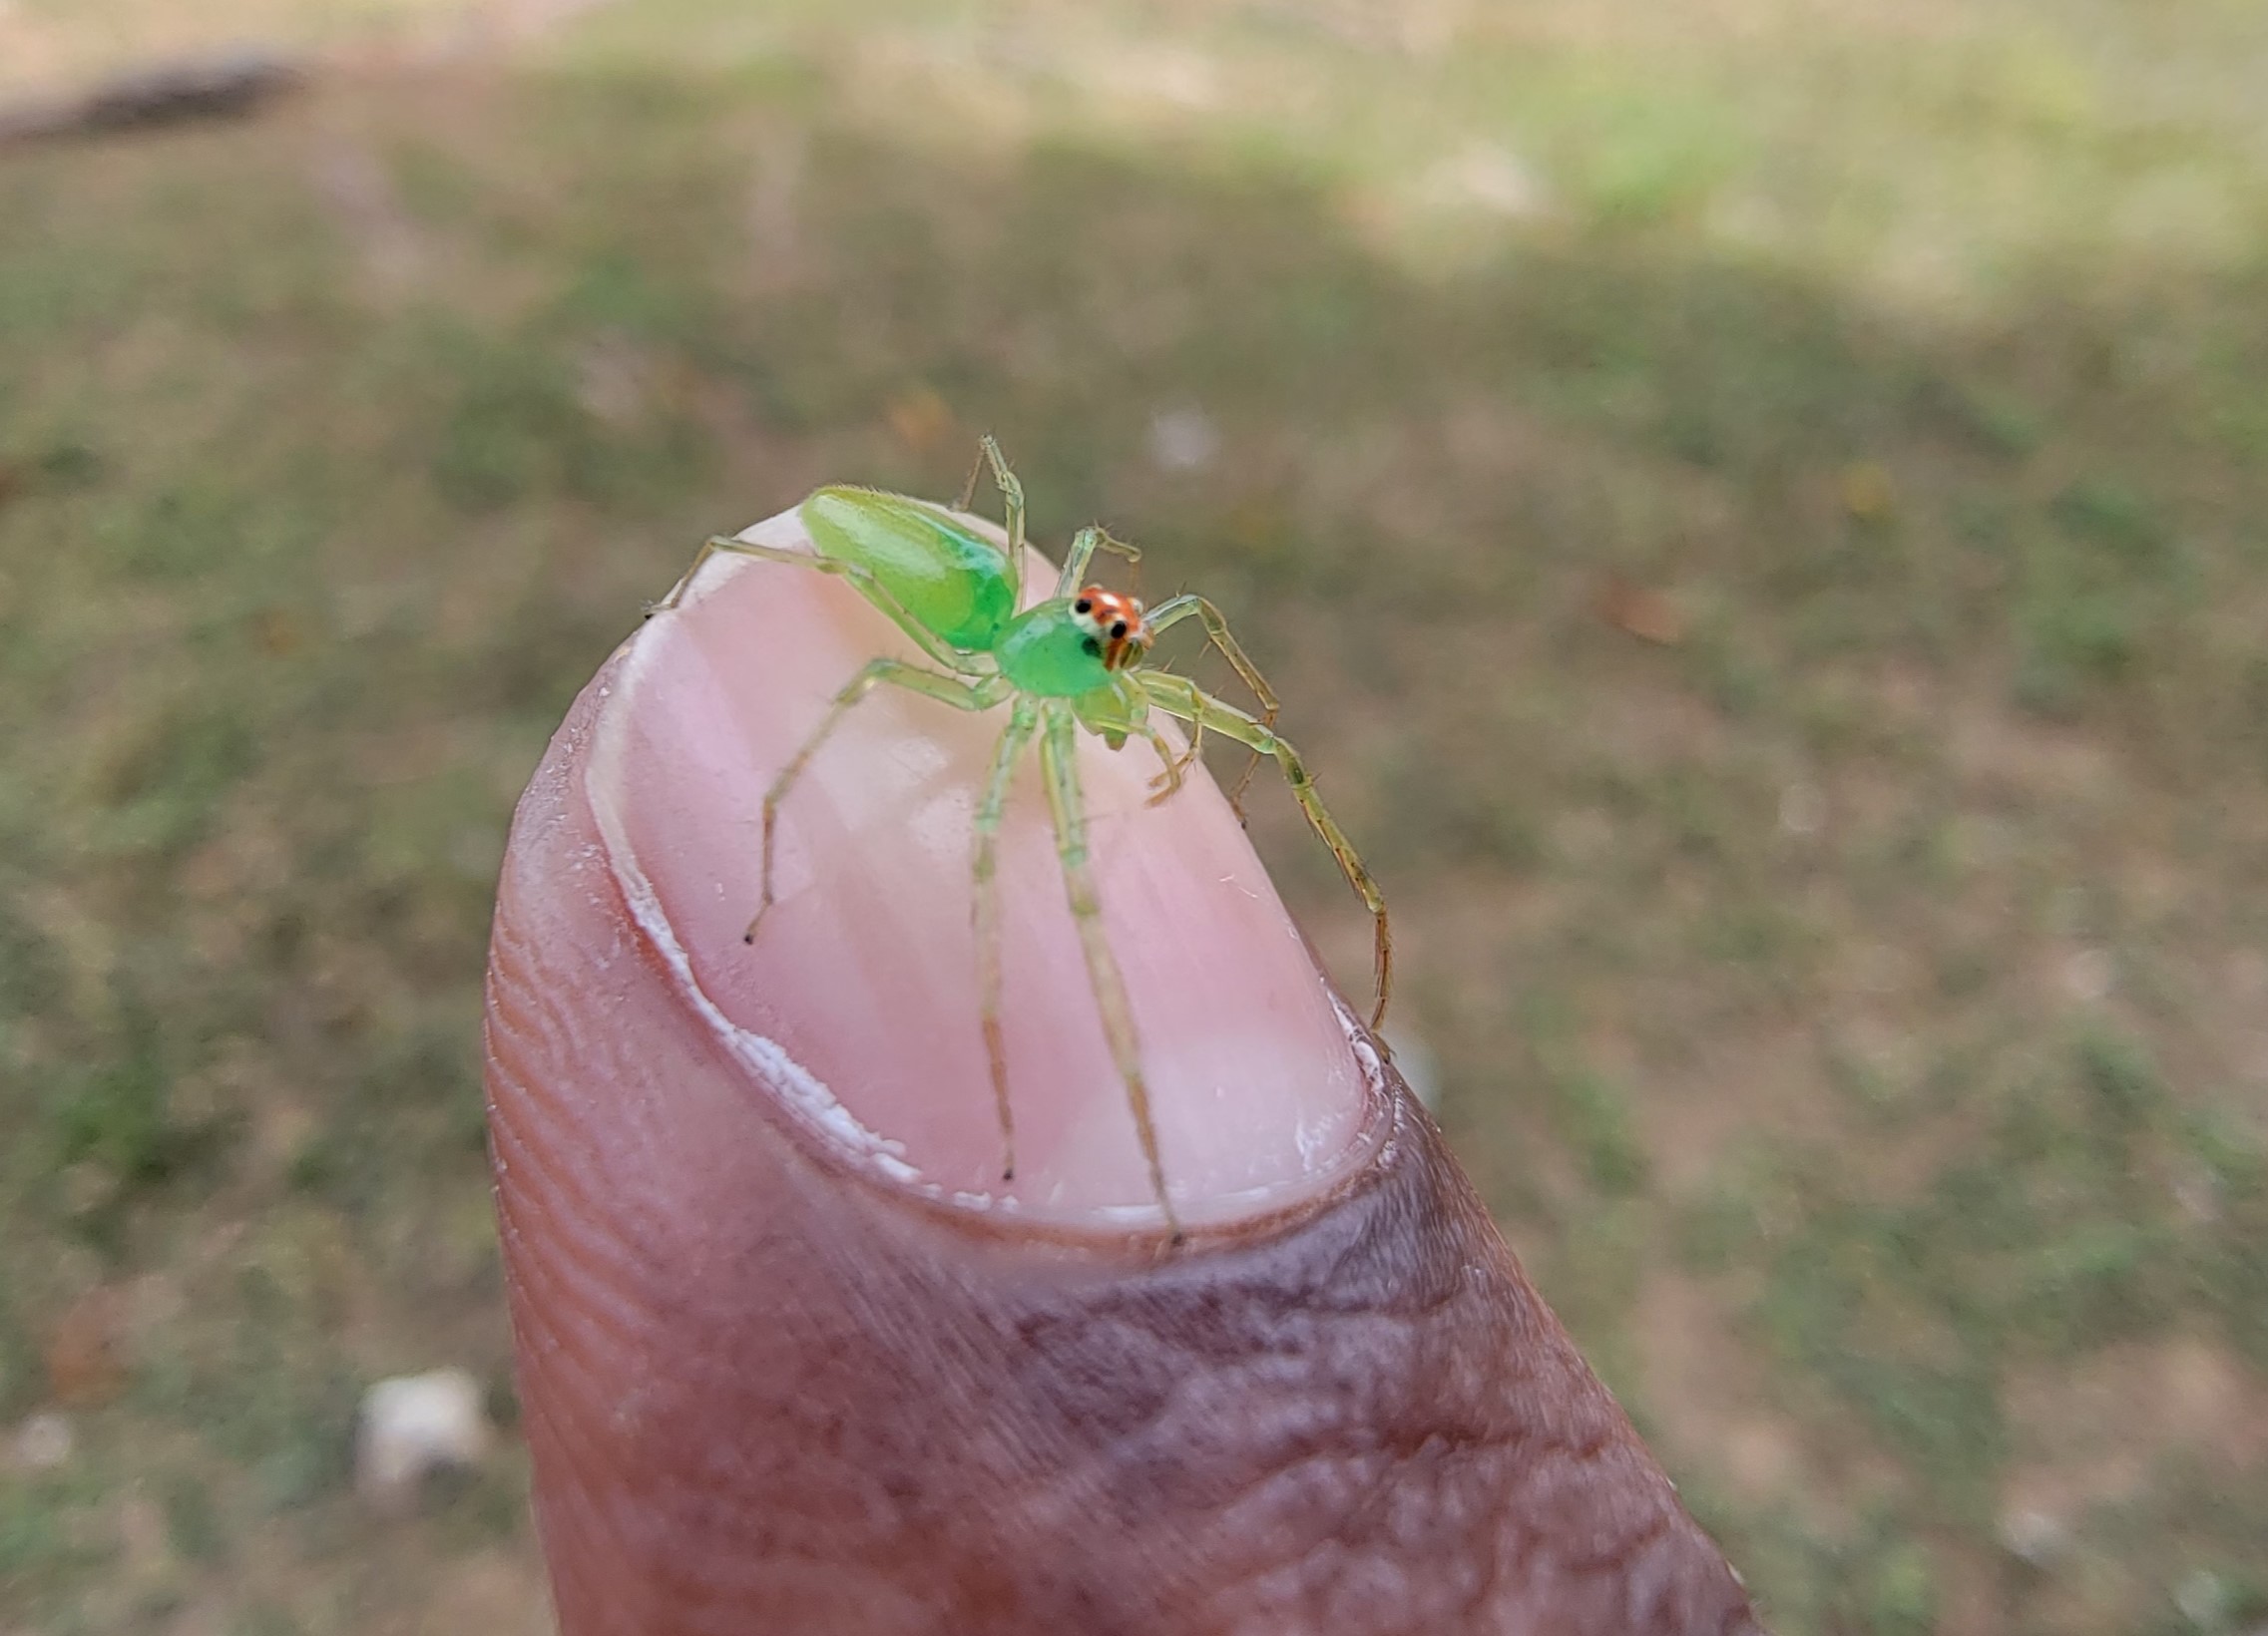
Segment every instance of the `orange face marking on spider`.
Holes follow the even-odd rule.
[[[1143,620],[1143,606],[1137,599],[1099,587],[1082,589],[1073,605],[1073,614],[1101,644],[1101,654],[1106,670],[1117,671],[1144,653],[1152,640]]]

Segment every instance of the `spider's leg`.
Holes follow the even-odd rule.
[[[1097,552],[1107,551],[1123,558],[1131,565],[1138,565],[1142,555],[1139,548],[1118,540],[1100,526],[1091,525],[1078,531],[1065,559],[1058,581],[1057,594],[1059,598],[1073,597],[1083,586]]]
[[[1028,695],[1017,699],[1008,725],[999,738],[990,771],[974,821],[975,843],[972,872],[974,929],[977,945],[982,1026],[1003,1140],[1003,1181],[1015,1178],[1014,1134],[1001,1012],[1001,934],[996,874],[998,833],[1017,760],[1032,740],[1039,724],[1039,705]]]
[[[1382,894],[1349,841],[1325,807],[1301,758],[1289,743],[1262,721],[1208,694],[1187,678],[1139,671],[1137,679],[1152,703],[1169,715],[1218,732],[1276,760],[1311,827],[1331,850],[1346,879],[1374,918],[1374,968],[1376,1004],[1370,1026],[1375,1031],[1382,1025],[1391,993],[1391,941],[1386,904]]]
[[[991,663],[973,661],[972,655],[944,641],[912,614],[866,566],[807,551],[763,545],[726,537],[712,537],[706,541],[670,595],[647,611],[649,617],[676,610],[708,560],[718,554],[742,556],[809,569],[846,579],[864,598],[894,621],[931,660],[963,676],[980,677],[994,673]]]
[[[1008,464],[996,440],[989,433],[981,439],[981,460],[990,464],[994,481],[1002,496],[1005,529],[1008,537],[1008,571],[1012,587],[1011,608],[1021,608],[1026,549],[1026,503],[1022,485]],[[970,494],[973,498],[975,478],[972,473]],[[961,510],[969,509],[965,500]]]
[[[1091,525],[1078,531],[1066,555],[1058,581],[1057,594],[1059,598],[1074,596],[1078,591],[1104,536],[1104,531],[1098,526]]]
[[[1129,736],[1139,736],[1153,749],[1161,770],[1149,779],[1147,805],[1157,806],[1181,788],[1187,769],[1197,761],[1203,729],[1193,729],[1186,746],[1177,750],[1152,721],[1149,698],[1134,680],[1134,672],[1123,670],[1115,673],[1110,689],[1112,708],[1082,710],[1077,704],[1072,707],[1082,726],[1119,748]]]
[[[1209,643],[1218,649],[1258,702],[1260,725],[1272,729],[1279,707],[1275,694],[1230,630],[1223,615],[1210,601],[1199,596],[1185,594],[1168,600],[1146,615],[1145,622],[1154,634],[1192,615],[1200,620]],[[1229,793],[1230,804],[1242,820],[1242,799],[1263,752],[1256,751]]]
[[[1179,789],[1189,767],[1200,763],[1204,732],[1203,724],[1196,722],[1186,722],[1189,732],[1185,749],[1175,757],[1169,757],[1162,746],[1157,747],[1160,760],[1166,762],[1165,770],[1150,781],[1151,796],[1146,804],[1157,805]],[[1131,678],[1134,674],[1169,674],[1169,662],[1155,671],[1146,670],[1121,672],[1126,686],[1146,708],[1147,697]],[[1153,746],[1158,744],[1157,735],[1150,735]],[[1242,822],[1242,814],[1238,810],[1237,815]]]
[[[1177,752],[1154,725],[1145,720],[1134,730],[1151,745],[1161,764],[1161,771],[1149,780],[1146,805],[1155,806],[1161,804],[1180,789],[1187,767],[1196,760],[1198,746],[1201,742],[1201,728],[1192,729],[1188,747]]]
[[[1168,1196],[1134,1022],[1120,969],[1108,941],[1090,865],[1084,798],[1076,764],[1078,722],[1068,706],[1050,700],[1045,706],[1045,734],[1041,743],[1041,759],[1067,892],[1109,1045],[1124,1084],[1138,1141],[1150,1175],[1153,1191],[1175,1245],[1184,1235]]]
[[[777,810],[809,762],[851,708],[879,685],[891,684],[967,711],[980,711],[998,705],[1012,689],[1004,679],[991,677],[972,682],[955,675],[940,674],[896,659],[878,658],[865,665],[835,694],[821,720],[772,781],[762,802],[760,893],[758,906],[744,933],[744,941],[752,942],[762,919],[775,900],[772,883]]]
[[[953,509],[964,514],[971,514],[977,488],[984,471],[987,457],[986,451],[981,448],[971,467],[963,488],[960,492]],[[989,443],[989,437],[982,441]]]

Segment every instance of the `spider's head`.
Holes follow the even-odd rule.
[[[1074,620],[1087,634],[1086,647],[1102,659],[1106,670],[1117,671],[1138,661],[1152,640],[1143,619],[1143,606],[1138,599],[1095,586],[1080,591],[1070,606]]]

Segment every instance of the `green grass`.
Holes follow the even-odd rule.
[[[2251,1617],[2268,1497],[2221,1438],[2156,1404],[2158,1371],[2202,1368],[2235,1426],[2268,1416],[2268,926],[2252,890],[2268,825],[2268,310],[2267,42],[2245,8],[2026,6],[1988,18],[1759,11],[1752,30],[1636,6],[1436,15],[1189,7],[1169,26],[1106,10],[743,9],[678,0],[602,11],[515,62],[333,81],[254,125],[0,156],[0,1420],[40,1405],[47,1328],[88,1287],[135,1293],[130,1387],[80,1420],[74,1466],[0,1490],[0,1625],[118,1631],[194,1606],[246,1631],[371,1629],[446,1599],[448,1562],[501,1540],[530,1573],[508,1467],[372,1551],[342,1481],[355,1391],[396,1369],[506,1363],[479,1139],[475,1008],[493,873],[508,806],[569,697],[700,539],[837,477],[945,493],[987,427],[1013,452],[1044,532],[1100,516],[1230,610],[1396,903],[1410,1019],[1440,1060],[1452,1132],[1520,1248],[1787,1633],[2239,1629]],[[1286,805],[1255,823],[1301,913],[1359,979],[1362,927]],[[1650,646],[1597,614],[1609,575],[1668,597],[1682,639]],[[1152,418],[1195,404],[1221,439],[1200,470],[1151,463]],[[2068,1548],[2034,1567],[2002,1542],[2015,1506],[2052,1505]],[[118,1505],[134,1479],[166,1545],[130,1561]],[[2068,1393],[2136,1381],[2132,1415]],[[952,424],[932,437],[902,406],[935,395]]]

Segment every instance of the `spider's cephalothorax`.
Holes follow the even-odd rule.
[[[1139,552],[1092,526],[1075,536],[1052,598],[1024,607],[1025,533],[1023,491],[992,439],[982,449],[1005,501],[1006,549],[967,525],[973,486],[954,510],[870,490],[832,486],[813,493],[799,510],[812,552],[719,538],[708,541],[661,611],[677,607],[707,557],[719,551],[841,575],[902,630],[929,663],[878,656],[847,681],[764,794],[760,850],[760,893],[748,940],[772,902],[775,817],[792,784],[846,712],[879,685],[893,686],[963,710],[1010,709],[974,816],[973,915],[979,966],[980,1018],[1003,1136],[1003,1177],[1013,1179],[1015,1160],[1002,1014],[998,837],[1016,763],[1036,744],[1057,834],[1059,859],[1110,1050],[1120,1073],[1159,1210],[1174,1242],[1181,1236],[1157,1143],[1132,1011],[1105,932],[1092,875],[1076,749],[1083,730],[1115,749],[1139,736],[1161,759],[1153,800],[1174,793],[1203,733],[1218,734],[1278,763],[1298,805],[1374,918],[1375,1029],[1383,1021],[1391,985],[1390,941],[1383,897],[1321,801],[1301,758],[1273,728],[1277,701],[1211,602],[1181,594],[1148,611],[1134,597],[1082,582],[1098,552],[1137,560]],[[1147,667],[1144,657],[1159,634],[1192,618],[1257,701],[1257,714],[1216,698],[1187,677]],[[1190,742],[1179,749],[1158,730],[1152,713],[1186,724]]]
[[[1117,671],[1141,658],[1152,640],[1143,620],[1143,605],[1135,598],[1099,587],[1089,587],[1081,591],[1071,607],[1074,618],[1087,633],[1084,647],[1092,655],[1100,658],[1106,670]]]

